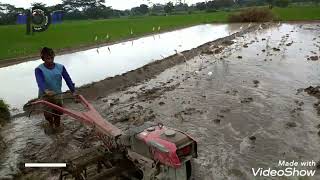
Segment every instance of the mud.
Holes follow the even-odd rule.
[[[258,87],[260,82],[257,80],[253,80],[254,86],[254,87]]]
[[[310,60],[315,61],[317,61],[319,59],[318,56],[310,56]]]
[[[0,136],[0,155],[4,152],[7,146],[6,147],[6,142],[4,141],[2,136]],[[0,130],[1,132],[1,127]]]
[[[310,86],[307,88],[303,90],[308,93],[308,94],[313,96],[319,99],[320,99],[320,86],[312,87],[314,86]]]
[[[319,115],[320,113],[320,86],[312,87],[314,86],[309,86],[309,87],[304,89],[305,92],[312,96],[317,98],[318,100],[318,102],[314,103],[313,106],[317,111]]]
[[[114,78],[109,78],[80,89],[80,93],[90,98],[92,103],[105,119],[113,123],[124,131],[146,121],[160,122],[168,126],[180,129],[195,137],[198,142],[198,149],[199,157],[193,161],[193,179],[198,180],[224,179],[241,180],[261,180],[267,177],[254,177],[251,168],[282,168],[277,165],[279,160],[316,161],[317,165],[306,169],[319,169],[320,159],[319,151],[320,147],[319,138],[319,116],[314,108],[320,104],[316,102],[319,91],[318,71],[320,66],[318,61],[306,61],[305,57],[318,49],[311,40],[320,33],[319,27],[315,24],[291,24],[273,25],[262,30],[251,29],[246,32],[208,43],[197,48],[170,57],[156,62]],[[25,171],[29,176],[36,175],[45,179],[56,177],[58,173],[54,170],[45,170],[41,172],[29,169],[22,171],[10,163],[16,159],[20,162],[31,161],[35,162],[54,161],[63,161],[75,154],[80,153],[89,147],[99,144],[91,130],[68,118],[64,118],[64,131],[59,134],[48,136],[44,134],[41,116],[37,115],[28,120],[24,118],[16,120],[25,121],[25,126],[15,130],[5,127],[3,133],[9,147],[16,147],[18,143],[25,144],[22,149],[13,149],[4,156],[1,167],[12,167],[12,174],[21,174]],[[317,170],[315,176],[307,179],[314,180],[320,179],[320,174]],[[212,50],[218,47],[223,49],[216,53]],[[297,176],[288,179],[299,180]],[[311,85],[316,86],[311,88],[303,89]],[[273,176],[268,179],[281,179]],[[70,107],[78,109],[74,104]],[[11,131],[20,132],[16,135]],[[240,61],[237,56],[243,57]],[[280,49],[275,51],[273,47]],[[293,42],[290,46],[286,44]]]
[[[200,157],[195,160],[194,179],[237,179],[241,180],[252,179],[266,179],[252,176],[251,167],[277,167],[278,159],[312,160],[319,161],[318,149],[320,145],[318,139],[318,115],[313,109],[314,100],[302,91],[296,95],[296,91],[311,83],[317,83],[317,64],[308,64],[302,57],[315,47],[310,45],[309,37],[303,42],[298,33],[307,33],[303,30],[293,25],[281,28],[273,27],[263,32],[250,33],[246,36],[236,38],[235,43],[224,47],[222,51],[218,53],[212,51],[195,56],[185,63],[171,67],[150,80],[131,87],[121,92],[116,92],[107,97],[112,98],[118,97],[121,106],[134,102],[133,107],[139,107],[141,113],[147,110],[152,111],[155,117],[151,121],[162,122],[166,125],[182,129],[198,139]],[[123,116],[124,109],[119,110],[114,105],[111,110],[101,102],[96,102],[101,111],[110,113],[107,119],[116,119]],[[296,58],[296,50],[302,49],[300,56]],[[265,54],[260,55],[254,52],[263,50],[265,50]],[[319,179],[319,172],[315,176],[308,179]],[[265,37],[266,41],[255,41],[256,36],[259,40]],[[242,60],[238,62],[238,56],[242,56]],[[132,122],[126,121],[130,127]],[[312,36],[318,34],[312,31]],[[314,170],[318,167],[309,167]],[[247,48],[244,44],[250,44]],[[307,45],[305,49],[301,47]],[[267,58],[267,63],[263,60]]]

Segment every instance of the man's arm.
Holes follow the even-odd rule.
[[[43,73],[41,70],[42,69],[36,68],[35,71],[35,75],[38,86],[41,92],[44,93],[46,89],[45,81]]]
[[[68,87],[73,94],[75,91],[75,85],[71,79],[67,71],[63,65],[62,77],[64,78],[64,79]]]

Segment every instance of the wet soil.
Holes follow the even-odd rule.
[[[197,140],[199,157],[193,160],[193,180],[227,179],[237,180],[266,179],[265,177],[254,177],[251,168],[278,168],[278,160],[313,161],[318,162],[317,166],[304,169],[319,169],[320,159],[319,151],[320,147],[319,138],[319,116],[314,108],[319,84],[319,61],[307,61],[305,57],[310,55],[310,51],[318,52],[317,42],[320,29],[317,23],[312,24],[290,24],[274,25],[260,30],[252,29],[245,33],[241,33],[203,45],[199,47],[148,65],[131,72],[95,83],[80,89],[80,93],[91,99],[91,102],[104,118],[125,131],[131,127],[141,124],[146,121],[161,122],[166,125],[186,132]],[[44,134],[42,116],[36,115],[30,118],[22,117],[15,120],[26,122],[23,127],[12,129],[8,126],[4,128],[5,140],[12,149],[3,156],[1,168],[10,167],[5,171],[0,169],[10,177],[10,169],[12,174],[22,173],[13,162],[30,162],[61,161],[88,148],[99,144],[91,130],[72,120],[64,118],[64,132],[48,136]],[[46,179],[54,179],[58,173],[54,170],[39,171],[27,169],[27,176],[37,175]],[[307,179],[314,180],[320,179],[320,174],[317,170],[315,176]],[[69,105],[74,109],[81,108],[76,105]],[[283,179],[278,176],[268,179]],[[305,87],[314,86],[304,92]],[[299,180],[297,176],[288,179]],[[214,50],[223,47],[218,51]]]
[[[313,62],[307,61],[304,57],[312,51],[316,52],[318,48],[314,43],[314,37],[318,36],[320,29],[317,24],[272,26],[268,29],[240,35],[220,52],[216,53],[212,50],[220,46],[210,46],[205,50],[185,63],[171,67],[150,80],[131,87],[123,91],[104,97],[104,99],[118,99],[117,104],[111,107],[100,101],[95,102],[100,112],[105,112],[106,119],[116,119],[131,108],[138,108],[143,115],[144,111],[153,112],[150,121],[160,122],[187,132],[198,140],[200,157],[194,160],[194,179],[235,179],[239,180],[264,179],[266,177],[254,177],[250,168],[278,168],[279,159],[302,161],[313,161],[320,162],[319,150],[319,116],[313,107],[315,99],[309,96],[307,92],[296,93],[298,89],[319,84],[318,79],[319,65],[317,61]],[[129,120],[115,125],[122,126],[127,123],[128,128],[135,121]],[[307,177],[315,180],[320,178],[320,173],[316,172],[315,177]],[[302,169],[318,169],[316,165]],[[127,109],[119,108],[128,105],[131,105]],[[297,177],[291,177],[288,179],[300,179]],[[313,94],[317,95],[318,91],[314,90]],[[266,49],[264,53],[260,53],[262,49]],[[276,177],[271,179],[282,179]],[[244,44],[249,44],[247,48]]]
[[[320,116],[320,86],[312,87],[314,86],[309,86],[309,87],[304,89],[305,92],[309,94],[309,95],[314,97],[317,98],[317,102],[315,102],[313,106],[314,106],[314,107],[317,111]]]

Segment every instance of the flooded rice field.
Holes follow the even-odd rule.
[[[198,151],[199,157],[193,161],[193,180],[247,180],[282,179],[299,180],[303,179],[314,180],[320,179],[320,150],[320,121],[316,106],[319,96],[312,96],[308,94],[317,94],[316,90],[308,88],[305,93],[304,88],[319,85],[320,61],[316,60],[320,55],[320,23],[299,23],[297,24],[273,24],[266,28],[258,28],[244,34],[236,36],[232,41],[211,42],[194,52],[194,56],[185,62],[176,65],[165,70],[153,78],[110,94],[103,96],[99,95],[96,100],[91,101],[104,118],[124,130],[147,121],[161,122],[167,126],[177,128],[188,133],[198,141]],[[1,133],[9,149],[2,155],[0,173],[12,178],[12,174],[21,174],[16,162],[57,162],[93,146],[96,142],[89,130],[69,118],[64,117],[64,131],[56,135],[45,135],[43,131],[43,121],[41,115],[35,115],[30,118],[24,117],[16,119],[5,127]],[[316,170],[313,177],[254,177],[252,168],[275,169],[285,169],[278,164],[279,160],[302,162],[303,161],[314,161],[318,164],[307,167],[295,167],[299,169],[305,169]],[[40,170],[42,171],[29,170],[26,176],[44,179],[55,179],[59,173],[53,170]],[[160,65],[148,66],[151,71]],[[177,55],[184,60],[186,54]],[[67,105],[77,109],[78,105]]]
[[[188,50],[210,41],[224,37],[239,30],[240,24],[225,25],[225,24],[216,25],[206,24],[165,33],[153,35],[130,41],[74,53],[58,56],[55,59],[56,62],[64,64],[74,81],[78,87],[93,82],[99,81],[108,77],[112,77],[136,69],[154,61],[162,59],[178,52]],[[1,97],[14,108],[20,108],[29,100],[37,96],[37,87],[34,75],[34,70],[38,65],[42,63],[42,59],[35,61],[31,61],[11,66],[0,68],[0,81],[3,82],[2,86],[7,88],[0,88]],[[66,91],[66,85],[62,88]]]

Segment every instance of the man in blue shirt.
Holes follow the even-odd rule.
[[[39,95],[38,93],[39,98],[43,97],[47,100],[57,105],[62,106],[62,102],[61,98],[53,97],[57,94],[62,93],[61,86],[62,88],[62,78],[64,79],[71,92],[74,94],[75,92],[75,87],[67,71],[63,65],[54,62],[55,52],[50,48],[44,47],[41,51],[41,59],[45,62],[38,66],[35,70],[35,75],[39,90]],[[51,128],[60,128],[60,117],[63,113],[58,111],[48,108],[44,111],[44,117],[49,123]]]

